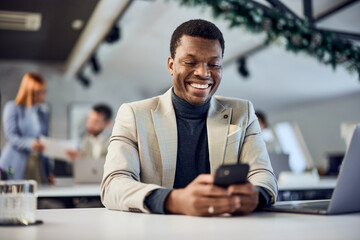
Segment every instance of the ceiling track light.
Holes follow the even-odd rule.
[[[97,58],[95,52],[90,59],[90,63],[92,67],[94,73],[100,73],[101,69],[101,66],[100,66]]]
[[[119,28],[116,23],[115,24],[111,29],[108,34],[105,38],[105,41],[108,43],[113,43],[117,41],[121,38],[120,30],[120,26]]]
[[[82,70],[77,74],[77,78],[81,85],[86,88],[89,88],[91,84],[91,80],[83,74]]]
[[[247,67],[247,59],[246,57],[242,57],[237,60],[238,66],[238,71],[241,76],[245,78],[248,78],[250,75],[249,71]]]

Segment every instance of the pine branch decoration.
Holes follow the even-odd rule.
[[[229,22],[229,28],[240,27],[245,27],[246,30],[255,33],[266,32],[266,43],[273,43],[279,39],[284,41],[286,50],[296,53],[300,52],[304,52],[315,58],[320,62],[326,65],[331,65],[334,70],[338,65],[342,65],[351,73],[357,73],[360,81],[360,48],[351,42],[337,37],[333,34],[329,32],[320,31],[310,26],[307,20],[296,17],[289,13],[284,13],[276,8],[268,8],[256,2],[249,0],[180,0],[180,5],[210,7],[215,18],[221,17]]]

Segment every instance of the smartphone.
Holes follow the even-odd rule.
[[[247,164],[229,164],[225,165],[221,165],[216,171],[215,176],[215,182],[214,184],[221,187],[226,187],[232,184],[239,184],[246,183],[247,181],[247,177],[249,169],[249,165]]]

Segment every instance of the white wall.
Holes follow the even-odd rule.
[[[317,166],[326,167],[326,153],[346,152],[346,148],[344,140],[340,137],[340,124],[343,122],[351,122],[355,121],[360,122],[360,93],[349,95],[326,100],[320,100],[316,102],[307,103],[293,108],[275,112],[269,112],[268,115],[269,121],[272,126],[278,122],[285,121],[293,121],[298,123],[303,136],[311,155]]]

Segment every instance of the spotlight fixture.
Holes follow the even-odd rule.
[[[120,28],[115,24],[110,31],[106,37],[105,40],[108,43],[113,43],[119,40],[121,35],[120,32]]]
[[[101,70],[101,68],[98,61],[95,53],[94,53],[91,58],[90,61],[90,63],[92,67],[94,73],[99,73]]]
[[[238,70],[239,74],[245,78],[248,78],[250,74],[247,67],[247,59],[244,57],[240,57],[242,58],[239,58],[237,62],[238,64]]]
[[[89,78],[84,75],[82,71],[81,71],[77,74],[77,78],[78,80],[81,84],[83,86],[86,88],[89,88],[91,84],[91,82]]]

